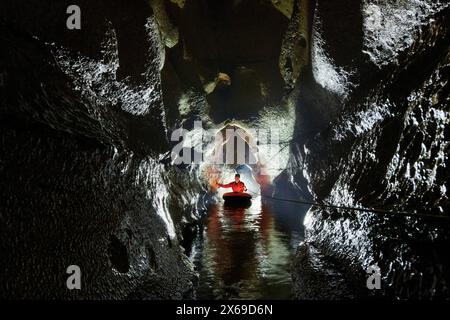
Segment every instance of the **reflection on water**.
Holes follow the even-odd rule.
[[[299,243],[303,238],[303,230],[302,221],[307,208],[294,204],[288,204],[277,202],[261,202],[261,197],[256,197],[250,208],[225,208],[222,203],[211,205],[192,249],[191,259],[200,275],[197,299],[291,299],[291,285],[290,264],[296,248]]]

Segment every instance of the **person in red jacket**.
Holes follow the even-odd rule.
[[[232,188],[233,192],[242,192],[247,191],[247,189],[245,185],[241,180],[240,182],[240,176],[241,175],[237,174],[235,176],[235,181],[227,184],[223,184],[217,183],[218,187],[227,188]]]

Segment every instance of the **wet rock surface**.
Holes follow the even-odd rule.
[[[2,257],[1,288],[3,298],[123,299],[127,298],[162,299],[191,298],[196,276],[180,245],[183,226],[196,220],[196,201],[203,186],[188,173],[165,164],[163,158],[168,149],[160,84],[160,65],[163,58],[158,32],[149,6],[98,3],[94,6],[83,2],[83,32],[71,33],[65,26],[65,10],[69,2],[3,2],[1,6],[11,13],[1,21],[2,64],[8,77],[1,89],[1,157],[2,190],[1,237]],[[68,265],[78,265],[82,271],[81,290],[68,290],[66,286]],[[120,8],[139,13],[140,17],[122,12]],[[36,15],[40,21],[28,19]]]
[[[449,12],[445,4],[424,14],[423,8],[436,5],[419,0],[413,10],[410,5],[396,7],[395,11],[407,11],[416,17],[416,21],[397,21],[394,33],[404,29],[410,32],[399,39],[390,33],[375,40],[374,32],[387,32],[387,23],[393,19],[391,10],[381,10],[376,30],[367,30],[367,21],[362,21],[366,28],[351,34],[363,44],[361,50],[346,55],[345,59],[357,58],[365,52],[370,58],[354,64],[355,74],[366,81],[355,86],[348,96],[338,98],[339,111],[328,127],[316,134],[304,146],[304,152],[298,155],[305,163],[304,173],[316,200],[329,204],[370,208],[384,208],[447,216],[448,212],[448,128],[449,124],[448,103],[449,90],[448,81],[449,52],[448,31]],[[369,265],[377,265],[381,268],[382,290],[370,294],[401,298],[448,298],[448,276],[449,260],[444,248],[449,239],[448,220],[434,218],[406,217],[393,214],[373,214],[355,211],[312,208],[305,218],[306,244],[315,245],[329,259],[344,260],[355,274],[364,275]],[[333,70],[341,68],[339,53],[319,44],[321,51],[336,62]],[[302,265],[310,252],[302,248],[298,253],[299,264],[297,282],[302,287],[301,275]],[[323,71],[329,66],[313,59],[312,68]],[[326,38],[328,30],[324,29],[317,35],[321,39]],[[368,1],[364,5],[373,8],[379,3]],[[378,67],[375,73],[367,74],[374,64]],[[320,82],[315,73],[309,83]],[[340,70],[340,77],[345,77],[346,71]],[[343,78],[332,80],[338,85]],[[334,91],[328,88],[329,95],[335,95]],[[319,1],[316,16],[321,10]],[[298,298],[304,298],[304,294],[299,293]],[[388,42],[388,36],[396,38]],[[384,41],[378,46],[376,41]],[[302,107],[301,99],[298,108]]]

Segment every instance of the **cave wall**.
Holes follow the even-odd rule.
[[[161,183],[169,173],[152,158],[141,158],[130,153],[120,152],[112,146],[102,145],[98,141],[54,131],[41,125],[18,123],[16,119],[2,126],[2,196],[6,203],[2,208],[2,294],[3,298],[84,299],[122,299],[139,297],[144,299],[181,298],[191,297],[195,273],[180,248],[176,228],[180,221],[178,216],[169,214],[167,203],[180,195],[169,192],[170,181],[165,181],[163,188]],[[70,265],[78,265],[81,270],[81,290],[68,290],[66,286],[66,268]]]
[[[449,88],[448,79],[449,53],[449,9],[447,3],[424,1],[399,3],[395,1],[322,1],[318,0],[313,17],[311,63],[298,80],[297,123],[313,130],[301,130],[293,148],[293,159],[303,164],[302,177],[306,178],[310,190],[316,201],[337,205],[410,211],[447,217],[449,210],[448,195]],[[321,297],[321,293],[304,291],[309,279],[302,279],[303,271],[313,268],[315,257],[320,254],[331,261],[339,261],[348,267],[341,271],[352,279],[359,278],[359,289],[368,295],[403,298],[448,298],[449,264],[447,251],[449,236],[447,219],[410,217],[313,207],[305,217],[306,241],[300,246],[293,276],[297,286],[294,294],[299,298]],[[375,264],[381,269],[382,290],[369,292],[365,286],[366,268]],[[312,124],[307,122],[312,112],[319,112],[323,117]],[[316,280],[325,276],[318,274]]]
[[[98,299],[149,298],[192,298],[196,274],[182,249],[183,228],[197,219],[198,194],[204,187],[185,170],[169,166],[164,155],[169,149],[161,89],[160,71],[164,60],[164,47],[150,5],[143,1],[128,2],[122,1],[78,1],[82,11],[82,30],[66,29],[68,1],[2,1],[0,23],[0,65],[6,77],[0,90],[1,154],[0,170],[2,178],[1,241],[0,285],[2,298]],[[66,286],[66,268],[74,264],[82,268],[81,290],[68,290]]]

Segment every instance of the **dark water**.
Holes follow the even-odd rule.
[[[291,299],[291,280],[290,267],[293,256],[298,245],[303,238],[303,219],[307,209],[303,206],[272,201],[266,202],[257,197],[250,208],[224,208],[223,203],[211,205],[205,218],[198,236],[194,241],[191,255],[191,259],[200,275],[199,284],[196,295],[198,299]]]

